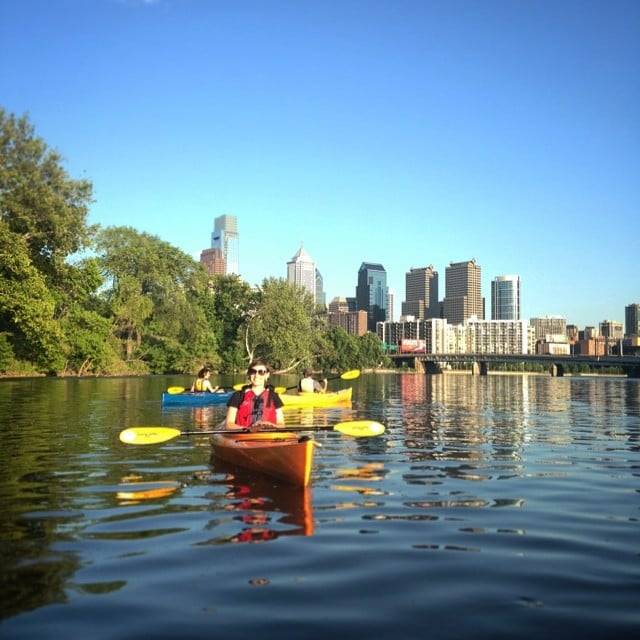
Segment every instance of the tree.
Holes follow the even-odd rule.
[[[17,117],[0,108],[0,218],[12,232],[24,240],[33,266],[48,279],[54,276],[64,264],[67,257],[90,244],[94,228],[87,225],[86,220],[92,193],[91,182],[71,179],[61,165],[61,156],[42,140],[34,135],[34,129],[26,117]]]
[[[146,367],[153,372],[177,371],[182,372],[192,371],[206,362],[214,365],[218,359],[215,336],[208,322],[202,302],[207,293],[207,277],[201,266],[187,254],[154,236],[139,232],[129,227],[113,227],[100,231],[97,241],[100,263],[109,285],[103,295],[108,305],[116,334],[122,342],[124,358],[134,367]]]
[[[214,277],[210,284],[211,295],[208,299],[208,303],[203,306],[209,323],[215,335],[224,369],[230,371],[246,368],[247,358],[245,347],[245,330],[248,323],[255,313],[260,295],[258,291],[252,288],[237,275],[220,275]]]
[[[359,367],[364,368],[376,368],[383,364],[389,364],[389,358],[385,355],[383,344],[377,335],[371,332],[367,332],[363,335],[358,337]]]
[[[312,317],[314,313],[313,297],[309,292],[282,279],[268,278],[263,281],[256,311],[247,326],[247,352],[250,359],[258,356],[264,358],[276,369],[281,371],[290,370],[302,362],[311,361],[312,357],[311,346],[313,342]]]
[[[349,334],[341,327],[333,327],[326,333],[327,350],[321,356],[321,364],[323,369],[330,370],[345,371],[359,366],[359,347],[357,338]]]

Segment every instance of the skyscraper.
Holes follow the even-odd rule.
[[[405,300],[402,304],[402,315],[406,316],[410,315],[419,320],[438,316],[438,272],[434,270],[432,264],[431,266],[419,268],[412,268],[405,275],[406,292],[405,296]]]
[[[316,301],[316,271],[315,264],[311,256],[304,250],[302,245],[297,253],[292,257],[291,261],[287,262],[287,281],[298,286],[305,288],[313,297],[314,304]]]
[[[520,279],[518,275],[503,275],[495,277],[491,284],[491,295],[492,299],[491,316],[491,320],[519,320],[521,312],[520,301]]]
[[[636,303],[635,304],[631,304],[625,307],[625,335],[628,337],[640,337],[640,304]]]
[[[386,321],[394,322],[394,319],[395,290],[391,288],[388,288],[387,302],[386,309]]]
[[[239,238],[237,220],[236,216],[226,215],[215,218],[214,223],[214,230],[212,234],[212,248],[221,250],[225,263],[225,273],[239,275]]]
[[[476,316],[479,319],[484,319],[484,305],[481,293],[481,269],[474,259],[468,261],[456,263],[450,263],[445,272],[445,297],[443,302],[444,310],[444,316],[450,324],[459,324],[464,322],[472,316]]]
[[[368,331],[376,332],[376,323],[380,321],[385,321],[386,317],[387,296],[388,291],[385,268],[380,264],[363,262],[358,273],[358,283],[356,289],[356,298],[358,310],[365,310],[368,314]]]
[[[221,250],[217,248],[210,248],[202,251],[200,257],[200,262],[210,276],[217,275],[225,275],[225,262]]]
[[[317,268],[315,270],[315,301],[318,306],[325,308],[326,306],[326,300],[325,293],[323,287],[323,278],[321,274]]]

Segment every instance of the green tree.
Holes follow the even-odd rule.
[[[246,329],[246,345],[249,358],[263,357],[277,370],[285,371],[296,367],[302,362],[309,362],[313,359],[311,349],[314,333],[312,318],[315,311],[312,296],[307,290],[281,279],[269,278],[264,280],[260,290],[259,300],[255,313],[248,323]]]
[[[22,237],[10,231],[4,221],[0,220],[0,331],[12,337],[13,350],[16,356],[32,361],[44,370],[60,370],[64,365],[64,339],[59,324],[54,320],[55,304],[54,297],[47,285],[43,276],[33,265],[30,258],[26,240]]]
[[[327,332],[325,337],[326,343],[326,349],[320,356],[320,363],[323,369],[328,370],[341,371],[345,371],[359,366],[359,346],[357,338],[349,334],[342,327],[333,327]]]
[[[376,334],[367,331],[364,335],[358,337],[358,366],[362,368],[376,368],[382,365],[389,365],[390,359],[384,354],[384,345]]]
[[[215,335],[207,320],[206,310],[202,303],[204,296],[208,295],[206,275],[200,264],[180,250],[154,236],[139,232],[129,227],[113,227],[100,231],[97,242],[100,263],[109,284],[103,295],[109,307],[115,332],[122,342],[123,356],[135,369],[146,368],[153,372],[191,372],[205,362],[215,365],[218,359]]]
[[[255,315],[260,294],[257,290],[253,289],[237,275],[218,275],[211,280],[210,289],[212,296],[207,297],[207,302],[203,306],[210,326],[215,334],[222,362],[222,368],[227,371],[237,371],[245,368],[247,364],[247,354],[245,346],[245,329],[251,317]]]
[[[21,237],[26,244],[33,266],[48,278],[54,276],[64,265],[67,257],[90,245],[94,228],[87,225],[86,218],[92,194],[92,185],[87,180],[72,180],[61,165],[62,157],[34,133],[34,129],[26,117],[17,117],[0,108],[0,216],[11,232]]]

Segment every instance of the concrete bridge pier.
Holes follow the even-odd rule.
[[[486,361],[476,362],[478,361],[473,361],[471,365],[471,371],[472,375],[488,376],[488,365]]]
[[[640,366],[636,366],[634,367],[629,367],[623,368],[624,371],[627,376],[627,377],[636,379],[640,378]]]
[[[424,370],[427,375],[442,374],[442,369],[439,362],[428,361],[424,363]]]
[[[551,365],[550,369],[550,373],[552,377],[563,377],[564,375],[564,368],[562,364],[555,363]]]

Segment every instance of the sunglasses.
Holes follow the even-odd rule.
[[[248,373],[250,376],[253,375],[266,375],[269,371],[265,369],[260,369],[250,368],[249,370],[248,368]]]

